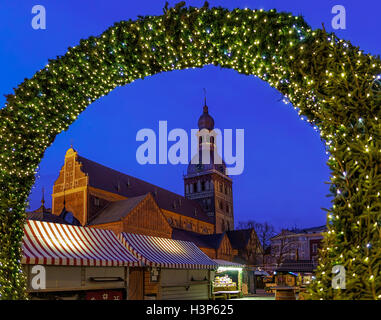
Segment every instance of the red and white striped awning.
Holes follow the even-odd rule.
[[[136,257],[147,265],[151,266],[169,268],[194,269],[212,269],[217,268],[216,264],[192,242],[182,241],[158,237],[126,233],[121,233],[119,238],[129,251],[131,251]]]
[[[83,227],[39,221],[28,220],[24,227],[23,247],[23,256],[22,263],[29,264],[62,265],[85,266],[139,266],[140,262],[127,250],[112,231]]]

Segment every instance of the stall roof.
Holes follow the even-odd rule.
[[[213,261],[220,267],[229,267],[242,268],[245,266],[242,264],[225,260],[219,259],[214,259]]]
[[[130,251],[139,259],[148,265],[157,267],[174,268],[205,269],[213,269],[218,266],[192,242],[182,241],[158,237],[135,234],[127,233],[122,233],[119,238],[126,247]]]
[[[141,265],[138,259],[131,254],[123,245],[112,231],[47,222],[28,220],[24,227],[23,247],[23,254],[22,263],[29,264],[63,265],[86,266],[137,266]]]
[[[316,266],[312,261],[308,260],[300,260],[296,261],[292,260],[285,260],[285,261],[281,263],[279,267],[274,271],[279,272],[288,272],[309,273],[313,273],[316,268]]]

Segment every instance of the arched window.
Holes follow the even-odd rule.
[[[210,141],[213,145],[214,143],[214,137],[212,137],[214,136],[210,137]]]

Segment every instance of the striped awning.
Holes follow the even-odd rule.
[[[139,266],[140,262],[127,250],[112,231],[83,227],[39,221],[28,220],[24,227],[23,247],[23,254],[22,263],[27,264],[62,265],[87,266]]]
[[[218,266],[219,267],[227,267],[238,268],[242,268],[245,266],[242,264],[225,260],[219,259],[215,259],[213,260]]]
[[[194,269],[213,269],[218,266],[192,242],[182,241],[158,237],[126,233],[121,233],[119,238],[129,251],[131,251],[136,257],[147,265],[151,266],[169,268]]]

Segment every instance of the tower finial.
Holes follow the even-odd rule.
[[[208,108],[206,102],[206,90],[207,89],[203,88],[204,94],[204,105],[203,109],[204,113],[208,113]]]

